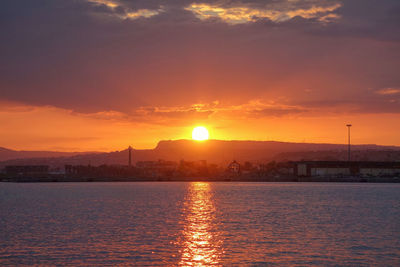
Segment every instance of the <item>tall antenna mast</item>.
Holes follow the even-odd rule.
[[[348,160],[350,163],[351,159],[351,149],[350,134],[350,129],[352,125],[350,124],[345,125],[348,127]]]
[[[128,164],[130,168],[132,165],[132,148],[130,145],[128,149],[129,153],[129,159]]]

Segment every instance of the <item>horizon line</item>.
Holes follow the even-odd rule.
[[[127,144],[126,148],[119,150],[112,149],[110,150],[95,150],[79,151],[57,150],[44,150],[46,149],[33,150],[15,149],[10,147],[0,146],[0,148],[6,149],[15,152],[43,152],[66,153],[108,153],[122,151],[127,150],[130,145],[133,150],[152,150],[156,149],[161,142],[188,141],[201,144],[211,141],[232,142],[272,142],[279,143],[302,144],[327,145],[341,145],[346,146],[349,144],[343,143],[329,143],[307,142],[281,141],[275,140],[261,140],[239,139],[211,139],[199,141],[191,139],[163,139],[158,141],[156,145],[152,148],[143,148],[137,149],[131,144]],[[352,146],[368,146],[389,147],[400,148],[400,145],[383,145],[370,143],[365,144],[361,143],[353,143]]]

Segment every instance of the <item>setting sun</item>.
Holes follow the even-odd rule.
[[[197,126],[199,127],[195,127],[192,132],[192,139],[199,141],[203,141],[208,139],[209,138],[209,134],[208,130],[205,127],[201,126]]]

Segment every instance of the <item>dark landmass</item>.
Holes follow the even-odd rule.
[[[249,161],[239,162],[234,160],[225,166],[209,163],[205,160],[193,161],[180,160],[179,162],[173,161],[157,160],[159,161],[140,161],[133,165],[116,164],[112,165],[103,164],[98,166],[90,165],[66,165],[62,168],[51,168],[47,165],[7,165],[0,174],[0,181],[9,182],[105,182],[128,181],[132,182],[143,181],[229,181],[252,182],[388,182],[395,183],[400,182],[400,161],[289,161],[281,162],[271,161],[267,163],[253,163]]]
[[[212,140],[201,142],[189,140],[170,140],[168,141],[160,141],[154,149],[142,150],[133,150],[133,163],[140,161],[155,161],[160,159],[177,162],[181,160],[192,161],[205,160],[210,163],[225,165],[234,160],[256,162],[308,160],[345,160],[347,156],[347,145],[343,144],[292,143],[288,142],[264,141],[234,141]],[[117,151],[106,153],[85,153],[33,151],[15,151],[4,149],[0,151],[0,168],[9,165],[48,165],[52,168],[63,168],[65,164],[76,165],[90,165],[97,166],[105,164],[110,165],[127,165],[128,159],[128,150]],[[354,160],[375,161],[396,161],[400,160],[400,147],[392,146],[366,145],[352,145],[352,157]]]
[[[69,157],[79,155],[91,154],[95,154],[98,152],[70,152],[48,151],[21,151],[13,150],[1,147],[0,148],[0,161],[5,161],[19,159],[49,158],[65,157]]]

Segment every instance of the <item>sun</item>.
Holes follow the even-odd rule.
[[[201,126],[197,126],[199,127],[195,127],[192,132],[192,139],[199,141],[203,141],[208,139],[209,138],[209,134],[208,130],[205,127]]]

